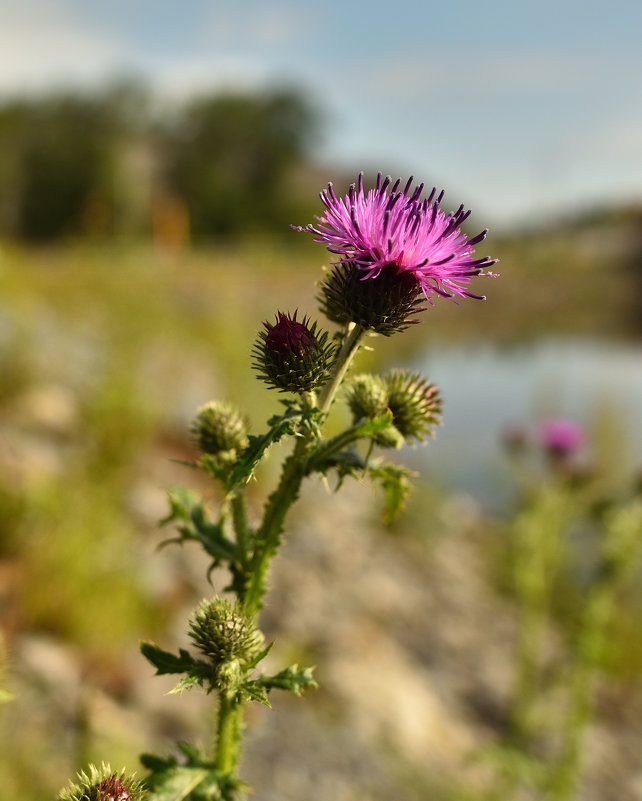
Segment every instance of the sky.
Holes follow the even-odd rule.
[[[417,178],[444,189],[453,208],[461,202],[473,209],[472,222],[509,227],[623,202],[642,202],[642,2],[638,0],[464,0],[449,3],[430,0],[327,0],[323,3],[287,0],[0,0],[0,98],[64,87],[88,87],[130,76],[143,79],[161,95],[177,101],[208,90],[238,88],[252,92],[285,84],[300,89],[321,112],[321,135],[314,159],[331,169],[381,171]]]

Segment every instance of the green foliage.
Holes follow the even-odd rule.
[[[72,234],[91,233],[105,234],[112,231],[118,202],[114,194],[114,163],[117,143],[125,124],[116,98],[108,95],[93,98],[67,94],[44,99],[17,102],[0,109],[0,172],[8,178],[0,186],[0,228],[26,239],[49,240]]]
[[[258,95],[228,94],[205,97],[190,104],[177,124],[165,130],[163,145],[168,185],[188,206],[193,233],[198,237],[211,237],[215,235],[236,235],[259,228],[286,231],[297,210],[290,201],[291,193],[286,183],[291,172],[306,156],[318,124],[315,114],[306,100],[295,92],[281,90]]]
[[[232,801],[244,787],[243,783],[229,775],[216,769],[213,763],[197,749],[185,743],[179,743],[178,747],[185,758],[183,764],[173,757],[163,758],[148,754],[142,755],[141,762],[150,772],[146,782],[154,801]]]

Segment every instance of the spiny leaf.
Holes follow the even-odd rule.
[[[202,686],[205,678],[202,671],[194,672],[180,679],[178,683],[168,692],[168,695],[180,694],[191,689],[196,686]]]
[[[316,689],[318,685],[312,674],[313,674],[314,667],[301,668],[295,664],[272,676],[261,675],[255,682],[267,690],[275,688],[287,690],[299,695],[306,689]]]
[[[240,688],[243,695],[244,695],[250,700],[256,701],[269,708],[271,708],[265,687],[258,681],[248,681]]]
[[[296,433],[297,427],[296,423],[301,420],[303,413],[300,408],[290,408],[285,414],[271,419],[267,423],[272,426],[267,433],[259,436],[250,435],[248,447],[243,451],[239,460],[232,471],[227,480],[226,488],[228,493],[233,492],[239,485],[250,481],[258,464],[269,447],[277,442],[286,435]]]
[[[165,651],[152,642],[145,641],[140,644],[140,650],[145,657],[157,670],[157,675],[186,673],[186,674],[209,670],[209,666],[205,662],[193,658],[186,650],[181,648],[178,656],[172,653]]]
[[[384,523],[390,523],[402,511],[412,488],[410,479],[416,474],[404,467],[393,463],[375,461],[368,464],[366,469],[371,478],[380,482],[385,494]]]

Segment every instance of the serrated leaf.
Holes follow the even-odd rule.
[[[180,648],[178,656],[170,652],[165,651],[154,643],[147,641],[143,641],[140,645],[141,654],[157,669],[157,675],[185,673],[191,673],[208,667],[206,663],[195,659],[184,649]]]
[[[198,673],[194,672],[180,679],[179,682],[166,694],[171,695],[180,694],[191,689],[196,686],[202,686],[205,678],[205,676],[201,670]]]
[[[318,685],[312,674],[313,674],[314,667],[300,668],[295,664],[272,676],[268,676],[262,675],[255,681],[267,690],[275,688],[291,691],[298,695],[307,689],[316,689]]]
[[[390,524],[403,509],[412,488],[410,480],[414,473],[403,466],[385,462],[374,462],[367,465],[368,474],[380,483],[384,491],[385,503],[383,516],[385,523]]]
[[[268,643],[267,647],[260,651],[258,655],[254,657],[251,661],[247,663],[247,668],[250,669],[255,668],[268,654],[271,650],[275,642],[273,642],[269,644]]]
[[[242,685],[240,689],[243,694],[250,700],[255,701],[269,708],[271,708],[265,687],[258,681],[249,681]]]
[[[184,801],[194,791],[207,780],[216,781],[216,774],[208,767],[193,765],[183,766],[175,764],[167,766],[159,772],[154,773],[150,780],[154,801]]]
[[[160,521],[160,525],[164,525],[181,520],[189,520],[191,507],[198,502],[199,498],[198,493],[182,485],[174,485],[167,493],[170,511],[166,517]]]
[[[239,460],[232,471],[227,480],[226,487],[228,494],[232,492],[241,484],[249,482],[252,478],[256,468],[270,446],[276,443],[285,436],[296,432],[296,422],[301,420],[303,413],[300,408],[289,408],[286,414],[269,419],[268,424],[272,426],[267,433],[259,436],[250,435],[248,447],[243,451]]]
[[[214,567],[223,562],[228,562],[233,570],[236,566],[236,545],[225,536],[223,528],[223,519],[214,524],[209,518],[205,506],[201,503],[198,495],[181,487],[175,487],[169,497],[171,511],[169,516],[164,519],[163,523],[173,522],[177,524],[178,536],[165,541],[161,545],[191,541],[199,542],[207,553],[212,557]]]

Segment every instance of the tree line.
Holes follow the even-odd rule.
[[[300,207],[309,192],[297,191],[297,176],[305,173],[312,161],[311,151],[319,136],[319,114],[301,93],[286,88],[251,94],[234,92],[205,95],[177,107],[159,107],[157,102],[141,87],[125,86],[90,95],[69,92],[37,98],[8,101],[0,106],[0,235],[35,242],[48,242],[76,236],[136,235],[154,233],[160,237],[200,239],[225,236],[234,237],[258,231],[283,231],[301,216]]]

